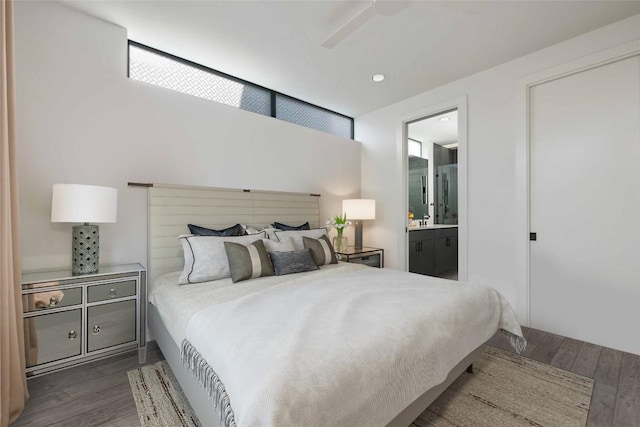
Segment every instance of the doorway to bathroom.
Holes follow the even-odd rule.
[[[407,151],[407,192],[408,206],[407,221],[408,243],[408,266],[410,272],[450,279],[458,280],[458,157],[459,140],[458,135],[458,108],[448,110],[414,120],[406,123]]]

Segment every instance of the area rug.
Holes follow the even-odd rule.
[[[549,427],[584,427],[587,419],[594,381],[588,378],[566,371],[492,347],[486,347],[482,358],[474,363],[474,374],[464,373],[411,425],[415,427],[468,427],[509,427],[530,426]]]
[[[516,427],[520,426],[557,427],[584,427],[587,419],[593,386],[593,380],[492,347],[486,347],[483,357],[474,364],[474,374],[464,373],[422,414],[413,422],[412,427]],[[198,422],[175,379],[164,361],[127,372],[142,427],[199,426]]]
[[[165,361],[161,361],[154,364],[131,370],[127,372],[132,392],[135,400],[138,416],[142,427],[200,427],[199,423],[180,387]]]

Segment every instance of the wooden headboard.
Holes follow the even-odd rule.
[[[316,194],[220,188],[155,184],[148,189],[148,276],[150,285],[159,276],[168,272],[181,270],[183,266],[183,258],[182,249],[177,237],[183,234],[190,234],[186,224],[191,223],[209,228],[222,229],[239,223],[261,228],[276,221],[296,226],[309,220],[311,228],[320,227],[319,195]]]

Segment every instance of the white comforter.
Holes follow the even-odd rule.
[[[186,340],[215,372],[226,390],[237,426],[384,426],[428,389],[444,381],[449,371],[468,354],[491,337],[500,328],[517,337],[523,336],[510,306],[498,292],[489,287],[451,282],[397,271],[362,267],[342,273],[319,275],[311,281],[294,280],[198,311],[188,322]]]

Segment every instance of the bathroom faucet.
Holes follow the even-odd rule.
[[[426,214],[423,214],[422,218],[421,225],[426,225],[428,220],[430,217],[430,215],[425,213]]]

